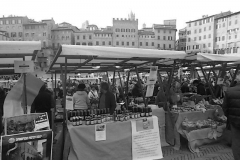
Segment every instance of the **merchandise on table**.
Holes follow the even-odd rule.
[[[217,126],[221,126],[225,123],[217,121],[210,118],[209,118],[206,120],[199,120],[195,122],[191,121],[189,121],[186,117],[182,123],[182,127],[184,131],[185,130],[188,132],[192,132],[190,131],[206,128],[217,128]]]
[[[196,104],[195,105],[194,101],[191,101],[183,102],[182,105],[172,109],[173,112],[183,112],[196,111],[200,111],[204,112],[209,109],[215,109],[219,106],[217,105],[213,105],[209,104],[209,102],[204,100],[203,98],[201,101],[200,101]]]
[[[127,121],[130,119],[136,119],[142,117],[148,117],[152,116],[152,109],[149,107],[132,107],[129,111],[125,109],[123,110],[115,110],[113,114],[114,115],[110,115],[110,110],[108,109],[102,109],[84,110],[80,110],[68,111],[68,120],[73,126],[86,125],[92,125],[99,124],[111,121],[119,121],[124,122],[122,121]]]

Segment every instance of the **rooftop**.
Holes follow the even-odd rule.
[[[138,34],[141,35],[154,35],[154,32],[150,31],[139,31]]]
[[[27,16],[20,16],[10,15],[8,16],[4,17],[6,16],[0,17],[0,19],[3,18],[27,18]]]
[[[169,25],[157,24],[153,24],[153,28],[156,29],[171,29],[176,30],[176,25]]]
[[[201,20],[213,17],[216,19],[218,18],[222,18],[222,16],[226,16],[232,13],[230,12],[232,11],[229,11],[225,12],[221,12],[220,14],[216,14],[209,16],[207,15],[202,17],[202,18],[191,21],[185,22],[188,23],[195,22]]]
[[[59,27],[51,30],[53,31],[57,31],[66,30],[70,30],[75,31],[71,28],[65,27]]]
[[[41,22],[29,22],[31,23],[22,24],[25,25],[47,25],[47,23]]]
[[[229,11],[230,12],[226,12],[216,15],[215,19],[218,19],[232,16],[238,14],[240,14],[240,10],[239,12],[232,13]]]

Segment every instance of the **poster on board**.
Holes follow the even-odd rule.
[[[34,72],[34,62],[32,61],[14,61],[14,69],[15,73],[30,73]]]
[[[144,160],[155,159],[159,159],[163,158],[163,156],[161,146],[160,135],[159,133],[158,118],[155,116],[151,117],[150,117],[131,121],[132,129],[132,152],[133,160]]]
[[[52,158],[52,147],[53,135],[52,131],[49,130],[47,131],[32,132],[19,134],[2,136],[1,139],[2,148],[1,153],[1,159],[4,160],[25,160],[29,159],[44,160],[51,160]]]

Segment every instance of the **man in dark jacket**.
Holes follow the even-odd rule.
[[[2,123],[3,109],[4,103],[6,96],[4,89],[3,90],[2,86],[0,86],[0,121],[1,119],[0,124],[0,135],[2,133],[3,127],[1,121]]]
[[[113,113],[116,107],[116,100],[114,94],[111,92],[110,92],[108,83],[104,82],[102,84],[101,82],[100,88],[101,92],[99,102],[99,107],[100,109],[109,108],[110,112],[110,114],[114,114]]]
[[[228,89],[225,93],[223,108],[224,112],[228,119],[228,125],[226,126],[230,126],[230,128],[232,135],[232,149],[234,157],[235,160],[240,160],[240,77],[237,77],[237,82],[236,86],[228,88]]]
[[[206,95],[206,91],[203,83],[202,83],[198,80],[194,80],[193,83],[193,85],[197,87],[197,94],[202,95]]]
[[[51,94],[47,90],[45,85],[43,85],[40,90],[31,107],[31,113],[42,113],[47,112],[48,114],[50,126],[51,128],[51,109],[54,108],[53,103],[53,99]]]

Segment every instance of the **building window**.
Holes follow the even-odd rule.
[[[160,48],[160,44],[158,44],[158,48]]]
[[[160,30],[158,30],[158,33],[160,33]]]
[[[237,22],[239,21],[235,20],[235,24],[239,23]]]
[[[27,33],[25,33],[25,37],[28,37],[29,34]]]
[[[103,40],[102,45],[105,45],[105,41],[104,42]]]
[[[235,35],[235,39],[237,39],[237,35]]]
[[[211,47],[211,43],[208,43],[208,47]]]
[[[231,21],[229,21],[229,26],[231,26]]]
[[[20,32],[18,33],[19,37],[22,37],[22,32]]]
[[[194,37],[194,41],[198,40],[197,39],[197,37]]]
[[[225,23],[224,22],[222,27],[225,27]]]
[[[203,44],[203,48],[207,47],[205,46],[207,45]]]
[[[99,41],[96,41],[96,45],[99,45]]]
[[[119,37],[119,35],[116,35],[116,37]]]
[[[31,26],[31,29],[35,29],[35,26]]]
[[[169,49],[171,49],[171,44],[169,44]]]
[[[85,39],[85,35],[83,35],[83,39]]]
[[[34,37],[34,33],[31,33],[31,37]]]
[[[29,30],[29,26],[25,26],[26,31],[28,28]]]
[[[195,22],[195,26],[197,26],[197,22]]]
[[[146,42],[146,46],[148,46],[148,42]]]
[[[199,33],[201,33],[201,29],[199,29]]]
[[[111,45],[111,41],[109,41],[109,45]]]
[[[164,30],[164,33],[166,33],[166,30]]]
[[[79,36],[77,36],[77,40],[79,40]]]
[[[191,23],[190,22],[188,26],[191,27]]]
[[[171,30],[169,30],[169,34],[171,34]]]
[[[160,40],[160,36],[158,36],[158,40]]]
[[[7,26],[9,23],[9,21],[7,19],[6,22]]]
[[[222,41],[226,40],[225,39],[225,36],[222,36]]]
[[[154,42],[152,42],[152,46],[154,46]]]
[[[121,36],[124,37],[124,35]]]
[[[210,35],[209,33],[208,38],[211,38],[211,34]]]
[[[199,45],[196,45],[196,49],[199,49]]]
[[[196,45],[193,45],[193,51],[195,46]]]
[[[117,40],[116,45],[119,45],[119,42]]]
[[[140,42],[140,46],[142,46],[142,42]]]
[[[197,30],[194,30],[195,35],[197,32]]]
[[[163,36],[163,40],[166,40],[166,36]]]
[[[192,39],[188,38],[188,42],[192,41],[190,40]]]
[[[127,42],[127,46],[129,46],[129,42]]]
[[[201,36],[199,36],[199,40],[201,40]]]
[[[122,46],[124,46],[124,42],[122,42]]]
[[[0,25],[4,24],[3,23],[3,21],[0,21]]]
[[[211,26],[209,26],[209,30],[211,30]]]
[[[43,36],[46,36],[46,32],[43,32]]]
[[[22,22],[22,20],[20,18],[18,21],[18,24],[21,24]]]
[[[231,38],[231,36],[229,36],[229,41]]]
[[[92,39],[92,37],[93,36],[89,35],[89,39]]]
[[[165,43],[164,45],[163,43],[163,49],[167,48],[166,47]]]
[[[204,35],[204,39],[206,39],[206,35]]]

